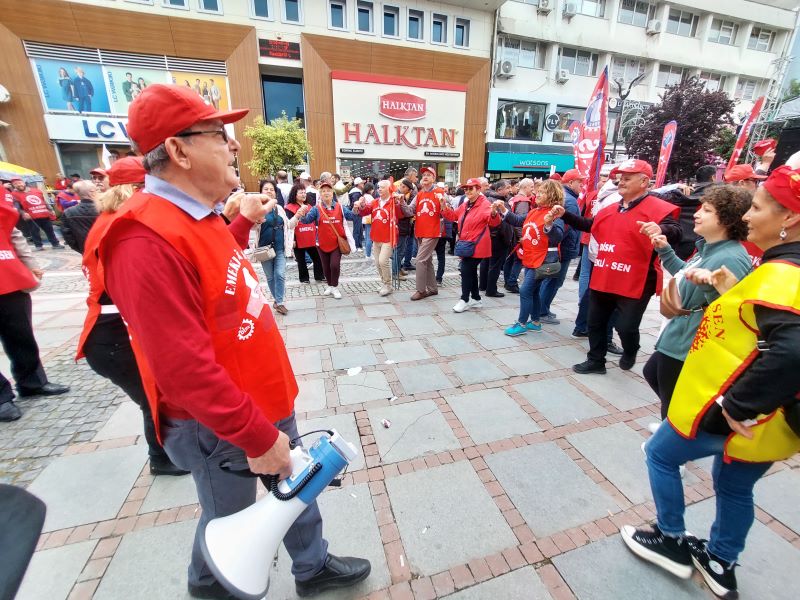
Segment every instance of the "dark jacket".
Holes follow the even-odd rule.
[[[510,248],[515,237],[513,224],[503,221],[499,227],[489,231],[492,238],[496,238],[499,237],[502,242],[503,246]],[[501,196],[491,190],[487,190],[484,194],[491,204],[500,199],[504,202],[506,207],[510,209],[509,199],[503,196]]]
[[[398,232],[399,236],[414,236],[413,221],[413,217],[409,216],[410,217],[402,217],[398,219]],[[416,189],[412,189],[406,201],[410,205],[416,197]]]
[[[564,235],[560,247],[561,262],[569,261],[580,255],[580,231],[572,227],[565,227]],[[564,185],[564,205],[567,212],[577,216],[581,216],[577,195],[569,188]]]
[[[701,197],[712,184],[701,184],[702,188],[696,189],[690,197],[677,190],[673,190],[663,193],[651,193],[651,194],[679,207],[680,211],[679,221],[682,231],[682,237],[681,241],[678,245],[673,247],[675,253],[680,259],[685,261],[694,253],[696,244],[699,237],[694,231],[694,215],[699,208],[702,202]]]
[[[82,198],[78,204],[67,209],[61,216],[61,225],[63,237],[68,246],[79,253],[83,254],[85,242],[91,228],[98,216],[94,201]]]
[[[260,228],[258,246],[272,245],[277,255],[283,253],[285,244],[284,223],[282,217],[278,214],[278,210],[272,210],[266,217]]]

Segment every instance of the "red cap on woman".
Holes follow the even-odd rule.
[[[794,212],[800,213],[800,170],[793,170],[787,166],[781,166],[774,170],[762,185],[779,204]]]

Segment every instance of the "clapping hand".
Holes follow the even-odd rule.
[[[661,228],[656,222],[650,222],[636,221],[640,228],[639,232],[651,238],[662,233]]]
[[[259,223],[263,222],[265,216],[274,206],[277,201],[273,199],[267,203],[267,196],[259,194],[247,194],[241,193],[241,198],[239,204],[239,213],[253,223]],[[269,206],[272,202],[272,207]]]
[[[712,285],[720,294],[724,294],[739,282],[736,277],[727,267],[723,266],[715,271],[711,271],[707,269],[697,268],[688,269],[685,274],[687,279],[696,285]]]
[[[654,235],[649,237],[654,247],[658,249],[665,248],[669,246],[667,239],[665,235],[659,233],[660,234]]]
[[[492,205],[492,216],[495,216],[499,212],[500,214],[504,214],[507,212],[507,208],[505,204],[502,200],[496,200]]]
[[[564,206],[558,205],[554,205],[550,210],[545,218],[546,221],[548,216],[550,216],[551,222],[564,216],[566,210]]]

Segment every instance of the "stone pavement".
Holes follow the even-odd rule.
[[[321,598],[421,599],[526,599],[711,598],[697,576],[683,583],[632,557],[617,535],[620,524],[643,524],[654,517],[640,445],[657,410],[653,395],[639,375],[653,344],[660,324],[655,303],[643,322],[643,351],[633,373],[611,367],[607,376],[576,376],[569,367],[584,356],[587,342],[570,338],[577,286],[569,278],[554,307],[563,323],[513,340],[501,332],[516,317],[518,297],[484,300],[484,309],[453,314],[459,282],[452,256],[440,296],[415,303],[409,301],[411,281],[389,298],[379,298],[373,264],[356,256],[345,261],[341,301],[319,296],[320,286],[297,284],[295,266],[290,262],[288,316],[278,316],[301,387],[296,406],[301,431],[333,426],[361,450],[339,489],[329,489],[319,499],[332,552],[365,556],[373,562],[373,574],[358,587]],[[0,428],[0,480],[28,487],[49,505],[45,530],[19,595],[19,599],[186,599],[186,563],[199,511],[191,478],[153,478],[147,473],[139,410],[118,390],[72,359],[84,312],[85,287],[74,252],[40,252],[49,271],[43,287],[34,294],[35,329],[49,377],[73,386],[66,396],[20,400],[24,418]],[[756,488],[757,517],[738,571],[742,598],[796,598],[800,551],[800,462],[796,458],[775,466]],[[690,530],[706,537],[714,510],[709,461],[689,465],[685,486]],[[294,599],[288,556],[280,549],[268,598]],[[0,354],[0,368],[8,372],[7,360]]]

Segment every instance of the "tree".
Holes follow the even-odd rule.
[[[731,157],[737,138],[737,133],[735,128],[724,126],[718,130],[716,135],[713,140],[713,152],[727,163]]]
[[[707,155],[713,151],[720,128],[733,126],[732,112],[735,104],[723,91],[708,92],[704,88],[704,84],[695,77],[691,77],[678,84],[667,87],[658,104],[653,105],[643,115],[643,124],[632,132],[627,145],[628,153],[650,162],[653,166],[657,165],[664,126],[671,120],[677,121],[678,127],[667,175],[668,182],[691,177],[700,166],[707,163]]]
[[[253,159],[246,164],[253,176],[261,178],[273,175],[279,170],[290,170],[311,159],[312,151],[300,120],[296,118],[289,120],[284,110],[279,118],[272,120],[268,126],[261,117],[257,117],[252,125],[246,126],[244,136],[251,139],[253,144]]]
[[[800,96],[800,80],[792,78],[788,85],[784,91],[783,101],[793,99]]]

